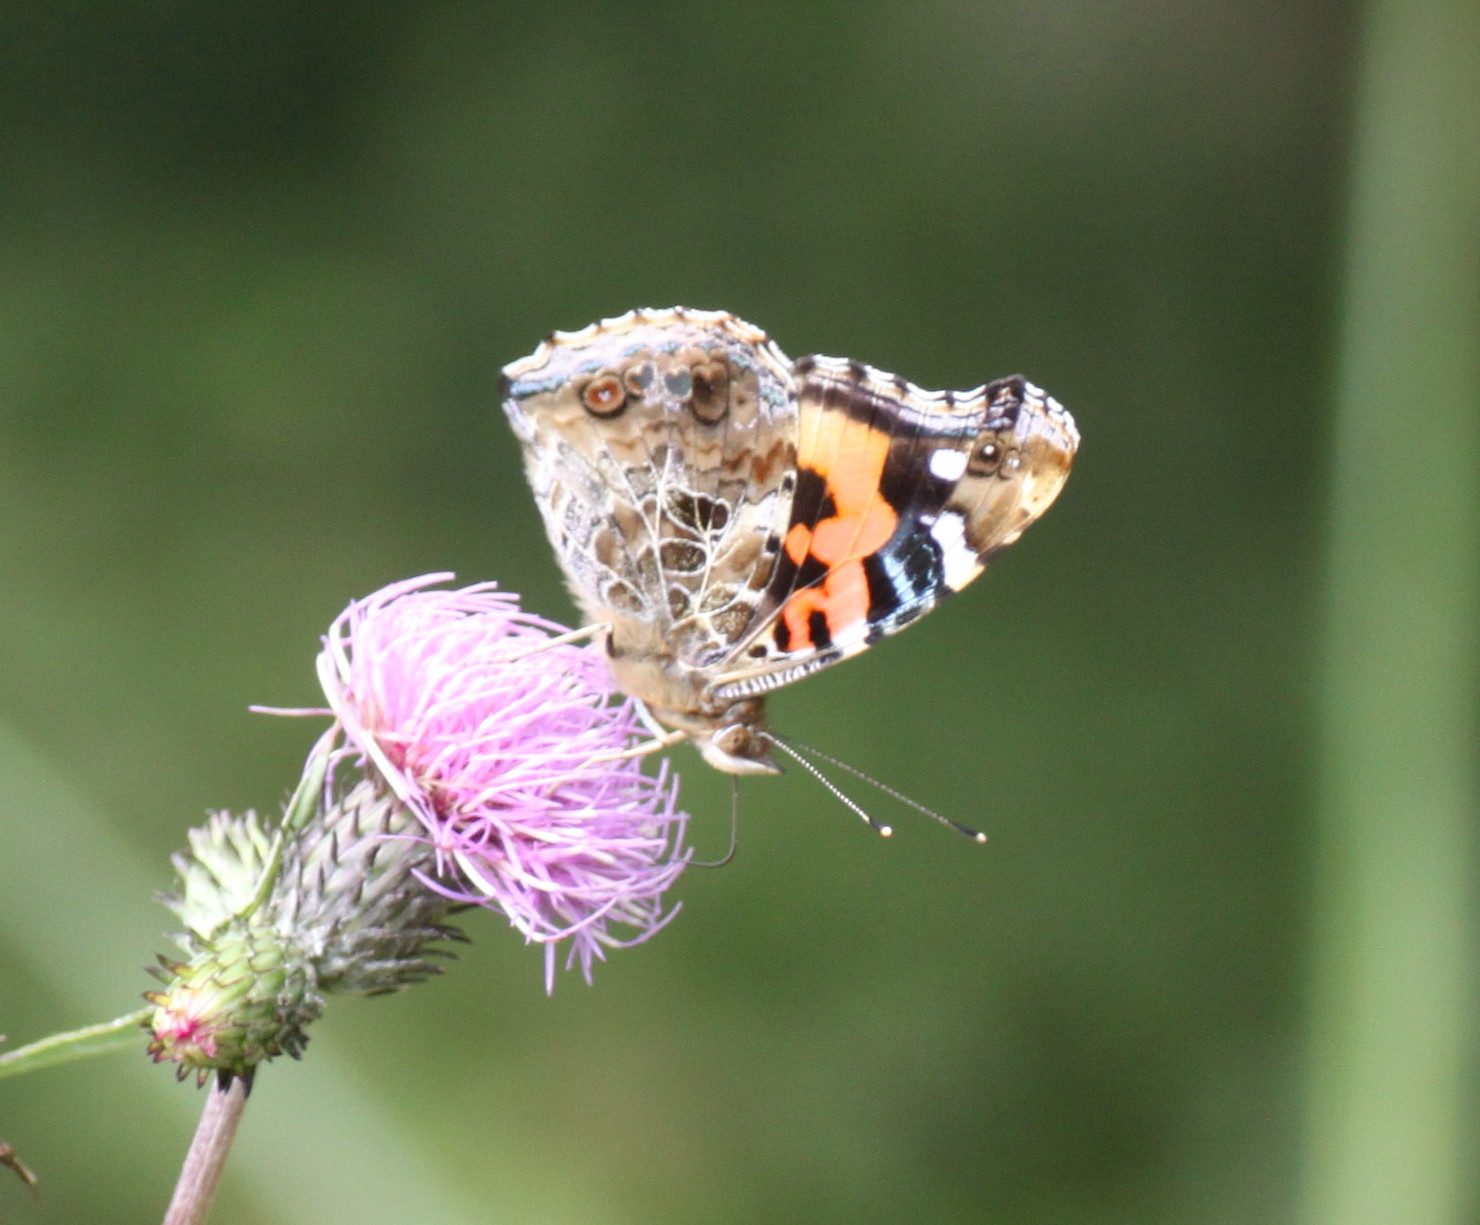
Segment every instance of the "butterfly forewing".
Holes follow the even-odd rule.
[[[718,682],[723,693],[760,692],[857,653],[917,618],[976,577],[992,554],[1011,542],[1050,505],[1066,478],[1078,442],[1071,418],[1058,404],[1021,378],[1007,378],[969,393],[927,392],[884,372],[838,359],[811,357],[796,362],[799,401],[798,490],[776,574],[767,589],[766,616],[750,629],[739,668],[727,670]]]

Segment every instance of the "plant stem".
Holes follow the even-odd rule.
[[[0,1079],[105,1053],[127,1047],[139,1048],[144,1035],[141,1029],[151,1010],[146,1008],[111,1021],[68,1032],[53,1035],[0,1055]]]
[[[243,1078],[236,1076],[225,1081],[218,1079],[211,1088],[164,1221],[162,1225],[203,1225],[209,1212],[247,1098],[248,1086]]]
[[[1480,679],[1480,368],[1475,341],[1480,334],[1480,8],[1471,0],[1368,0],[1357,95],[1331,491],[1321,718],[1322,764],[1305,1157],[1300,1218],[1304,1225],[1451,1225],[1474,1220],[1475,947],[1480,934],[1475,875]]]

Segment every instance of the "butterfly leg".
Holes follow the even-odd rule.
[[[686,733],[676,730],[670,730],[662,736],[647,740],[622,751],[601,754],[591,757],[588,761],[595,763],[629,759],[643,756],[668,748],[686,738]]]
[[[562,634],[553,636],[502,657],[505,661],[513,661],[552,647],[571,643],[609,632],[611,628],[609,623],[602,622],[581,627]]]
[[[600,762],[629,759],[643,756],[670,747],[686,738],[687,733],[680,730],[665,728],[657,721],[645,703],[634,698],[634,703],[639,717],[653,738],[622,751],[598,755],[592,758],[591,762]]]

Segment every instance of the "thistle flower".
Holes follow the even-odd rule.
[[[627,752],[644,734],[635,706],[614,691],[598,648],[574,643],[575,634],[521,611],[516,597],[485,583],[455,591],[431,587],[447,576],[430,576],[394,585],[350,606],[330,627],[317,667],[336,723],[318,742],[275,834],[254,814],[214,814],[175,861],[182,889],[165,900],[184,923],[187,961],[160,960],[165,990],[148,993],[153,1055],[203,1079],[211,1070],[246,1078],[261,1061],[281,1053],[300,1054],[328,993],[374,994],[398,989],[435,972],[442,942],[463,938],[444,921],[455,907],[472,903],[502,912],[527,940],[546,945],[546,989],[553,988],[557,944],[568,941],[567,967],[579,964],[587,979],[606,948],[640,943],[668,922],[662,895],[688,863],[674,778],[663,764],[651,775]]]
[[[500,910],[528,941],[546,944],[546,988],[553,986],[557,943],[569,940],[567,967],[579,964],[587,978],[606,948],[638,944],[664,925],[677,910],[663,911],[662,896],[689,861],[681,842],[686,816],[676,809],[676,780],[663,763],[652,776],[624,752],[645,735],[634,704],[615,693],[599,649],[566,641],[564,628],[521,611],[516,597],[485,583],[458,590],[429,589],[443,575],[395,584],[349,607],[332,625],[319,661],[320,678],[332,710],[347,737],[416,819],[435,858],[435,869],[418,873],[429,888],[452,900]]]

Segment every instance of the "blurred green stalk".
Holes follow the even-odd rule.
[[[138,1050],[143,1029],[152,1012],[148,1007],[114,1020],[72,1031],[55,1034],[17,1049],[0,1053],[0,1079],[124,1049]]]
[[[1473,0],[1369,0],[1357,89],[1331,489],[1321,700],[1321,782],[1310,1059],[1301,1212],[1303,1225],[1459,1225],[1476,1211],[1473,1074],[1477,1053],[1475,819],[1480,805],[1480,337],[1480,4]]]

